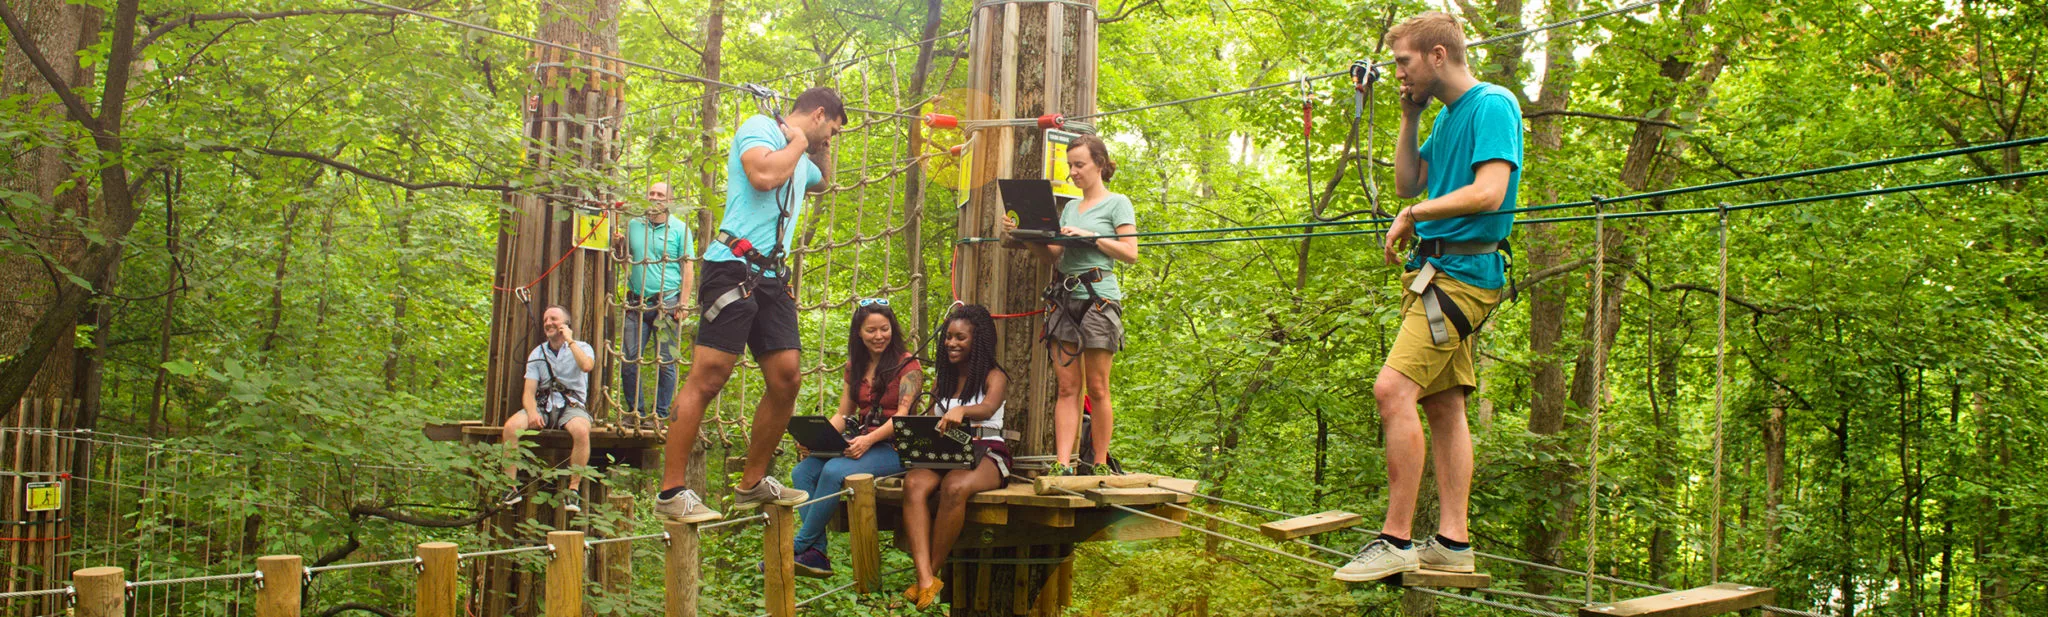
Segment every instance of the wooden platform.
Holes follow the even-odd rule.
[[[1354,513],[1333,510],[1305,516],[1262,524],[1260,530],[1262,534],[1276,541],[1285,541],[1307,536],[1348,528],[1362,524],[1363,517]]]
[[[592,450],[607,449],[655,449],[663,446],[664,440],[649,429],[630,430],[607,426],[594,426],[590,433]],[[479,421],[464,421],[452,423],[430,424],[425,426],[422,431],[431,441],[452,441],[494,443],[499,441],[502,435],[500,426],[487,426]],[[555,448],[568,448],[571,444],[568,432],[556,429],[548,429],[527,434],[522,440],[542,447]]]
[[[1000,489],[982,492],[970,498],[966,526],[956,547],[962,550],[971,549],[1107,541],[1130,541],[1179,536],[1181,527],[1117,508],[1109,504],[1123,505],[1175,522],[1185,522],[1188,511],[1164,505],[1189,503],[1193,497],[1158,487],[1125,487],[1093,491],[1113,491],[1106,494],[1096,493],[1104,502],[1081,496],[1062,494],[1040,495],[1035,484],[1014,480]],[[877,482],[878,526],[883,530],[898,530],[901,522],[902,484],[899,477]],[[1196,480],[1152,477],[1151,482],[1187,491],[1195,490]],[[844,529],[843,513],[833,524],[834,529]]]
[[[1761,607],[1775,600],[1775,591],[1770,588],[1727,583],[1718,583],[1713,585],[1638,598],[1614,603],[1596,604],[1580,608],[1579,617],[1705,617]]]

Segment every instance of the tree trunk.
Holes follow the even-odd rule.
[[[392,299],[392,317],[390,343],[383,368],[384,386],[387,391],[396,391],[399,364],[404,355],[406,336],[405,318],[408,310],[410,285],[413,279],[413,264],[408,256],[412,244],[410,230],[414,215],[412,209],[404,206],[411,203],[411,195],[408,191],[405,199],[401,200],[393,230],[399,247]]]
[[[902,206],[906,223],[902,236],[905,240],[907,269],[911,274],[915,341],[929,340],[929,322],[927,295],[928,285],[923,254],[922,229],[922,207],[925,200],[925,182],[923,165],[912,165],[904,174],[905,193]],[[931,40],[938,36],[944,16],[944,0],[927,0],[925,20],[918,55],[910,81],[910,100],[921,101],[925,98],[936,42]],[[908,134],[905,158],[920,156],[924,147],[921,122],[907,118]]]
[[[721,79],[725,5],[724,0],[710,0],[704,28],[704,40],[699,69],[700,75],[713,80]],[[712,238],[716,235],[711,212],[722,205],[719,199],[722,179],[711,167],[700,165],[700,202],[697,214],[698,238]],[[710,158],[720,148],[716,138],[719,128],[719,98],[717,86],[707,84],[698,111],[698,127],[700,131],[700,154]],[[708,499],[716,499],[709,486],[708,462],[709,440],[705,438],[706,432],[700,429],[700,435],[693,445],[685,476],[686,486]],[[713,410],[707,410],[706,427],[715,425]],[[727,460],[730,452],[722,452],[719,460]]]
[[[284,293],[288,271],[289,260],[294,239],[297,220],[303,205],[295,199],[285,209],[282,225],[283,229],[276,261],[263,339],[258,348],[261,359],[268,363],[270,353],[274,351],[280,336],[284,311]],[[307,183],[309,188],[321,176],[318,171]]]
[[[1564,308],[1570,294],[1565,286],[1555,283],[1538,287],[1529,293],[1530,408],[1527,425],[1531,434],[1554,435],[1563,429],[1566,390],[1562,367],[1555,354],[1564,330]],[[1523,551],[1537,561],[1556,562],[1556,550],[1572,511],[1569,498],[1562,492],[1570,471],[1564,466],[1569,457],[1556,446],[1544,445],[1557,462],[1542,468],[1543,485],[1554,488],[1547,494],[1538,494],[1528,501],[1534,523],[1525,527],[1521,540]],[[1545,77],[1533,107],[1539,110],[1563,111],[1571,105],[1577,62],[1572,53],[1575,39],[1570,29],[1556,31],[1546,45]],[[1519,227],[1532,271],[1541,271],[1563,264],[1569,243],[1555,225],[1532,225]],[[1541,116],[1529,120],[1534,165],[1542,165],[1560,159],[1563,127],[1560,116]],[[1564,19],[1578,12],[1579,0],[1561,0],[1549,6],[1546,19]],[[1527,570],[1526,585],[1536,593],[1550,593],[1551,579],[1534,570]],[[1555,202],[1559,196],[1553,189],[1545,197]]]
[[[160,323],[158,364],[156,368],[149,414],[148,434],[153,437],[159,436],[160,427],[165,420],[165,398],[169,372],[162,366],[170,360],[172,333],[174,329],[178,287],[182,282],[182,257],[175,201],[182,187],[183,172],[174,172],[165,176],[165,227],[166,247],[170,263],[170,270],[164,302],[164,312]]]
[[[1783,488],[1786,459],[1786,449],[1785,406],[1775,403],[1767,411],[1762,430],[1766,463],[1765,503],[1766,547],[1764,552],[1768,556],[1775,556],[1782,541],[1782,528],[1780,524],[1779,511],[1783,498]]]

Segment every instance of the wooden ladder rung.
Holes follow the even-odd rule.
[[[1491,586],[1491,576],[1483,573],[1462,573],[1426,570],[1403,573],[1383,580],[1400,587],[1415,587],[1469,589],[1485,588]]]
[[[1612,603],[1588,605],[1577,612],[1582,617],[1701,617],[1735,612],[1767,605],[1776,598],[1772,588],[1743,585],[1732,583],[1718,583],[1713,585],[1638,598]]]
[[[1260,526],[1261,533],[1275,541],[1284,541],[1356,526],[1363,522],[1362,516],[1354,513],[1333,510],[1310,515],[1266,523]]]

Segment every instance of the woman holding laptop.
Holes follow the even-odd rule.
[[[848,475],[867,473],[879,477],[900,473],[903,467],[892,443],[893,429],[888,418],[908,412],[922,384],[921,365],[907,349],[898,321],[886,299],[861,299],[849,325],[845,387],[836,413],[827,420],[848,440],[848,447],[837,457],[807,456],[799,462],[792,473],[792,487],[816,496],[840,492]],[[833,575],[827,552],[827,525],[841,504],[836,497],[800,508],[802,523],[792,546],[797,574],[822,578]]]

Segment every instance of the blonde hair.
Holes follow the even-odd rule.
[[[1463,66],[1467,63],[1465,36],[1461,25],[1455,17],[1446,13],[1435,11],[1428,11],[1414,16],[1396,25],[1387,32],[1386,36],[1390,45],[1405,39],[1412,39],[1412,48],[1426,54],[1438,46],[1444,47],[1451,62]]]

